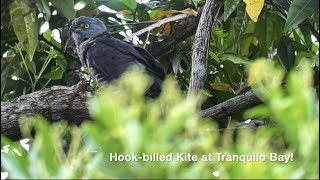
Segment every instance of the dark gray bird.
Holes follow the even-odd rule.
[[[75,42],[78,55],[83,66],[86,66],[92,69],[93,75],[96,79],[98,83],[110,82],[118,78],[130,67],[134,65],[143,68],[144,72],[153,78],[153,83],[146,93],[146,95],[153,98],[158,96],[161,92],[162,81],[164,80],[165,74],[161,65],[151,54],[141,47],[132,44],[115,38],[109,34],[105,25],[97,18],[93,18],[81,16],[73,20],[73,21],[69,30]]]

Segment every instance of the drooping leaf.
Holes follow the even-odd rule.
[[[36,65],[34,61],[26,60],[26,65],[29,71],[30,70],[32,73],[32,74],[36,74]]]
[[[319,0],[293,0],[292,4],[291,4],[289,9],[287,18],[284,30],[286,31],[290,30],[289,29],[298,25],[311,15],[317,11],[319,10]]]
[[[26,51],[31,61],[33,58],[33,56],[37,47],[38,41],[38,27],[37,20],[35,12],[30,9],[28,5],[28,0],[16,0],[11,3],[10,8],[10,12],[12,24],[14,31],[20,43]]]
[[[223,82],[212,82],[210,83],[209,83],[212,88],[216,90],[228,92],[230,92],[230,93],[234,92],[233,88],[228,84]]]
[[[72,0],[55,0],[51,1],[53,7],[55,7],[58,11],[59,12],[65,17],[69,19],[74,19],[76,15],[76,12],[74,8],[74,1]]]
[[[219,58],[223,61],[227,60],[233,62],[235,64],[249,64],[249,61],[244,58],[243,57],[231,54],[223,54],[219,55]]]
[[[197,15],[198,12],[190,8],[185,9],[180,11],[176,10],[163,10],[155,11],[152,16],[151,20],[158,20],[164,17],[169,17],[176,13],[181,13],[190,15],[194,16],[198,16]]]
[[[49,5],[49,1],[47,0],[37,0],[37,6],[40,10],[41,11],[45,14],[46,20],[49,21],[51,16],[50,6]]]
[[[295,61],[295,50],[294,45],[292,41],[289,37],[285,36],[284,36],[280,39],[277,50],[277,54],[279,58],[280,62],[285,69],[285,70],[289,71],[294,65]]]
[[[63,75],[64,71],[61,67],[57,66],[53,67],[52,67],[50,72],[49,72],[41,77],[44,77],[42,78],[54,80],[61,79]]]
[[[236,11],[235,26],[235,36],[239,39],[244,31],[245,31],[247,25],[249,20],[248,21],[248,17],[246,13],[245,7],[245,3],[241,1],[240,2],[238,6]]]
[[[273,0],[274,3],[287,9],[288,10],[290,6],[290,1],[288,0]]]
[[[237,7],[240,1],[241,0],[226,0],[224,6],[224,20],[225,22],[228,18],[233,12]]]
[[[256,38],[256,34],[254,34],[254,33],[256,26],[257,23],[252,22],[254,21],[249,21],[243,34],[243,36],[246,36],[246,38],[244,38],[241,42],[240,48],[241,52],[241,55],[246,56],[249,54],[249,50],[251,45],[254,41]]]
[[[218,63],[220,63],[220,59],[219,58],[214,52],[210,51],[209,52],[209,56],[213,59]]]
[[[198,12],[193,9],[189,8],[179,11],[173,10],[171,11],[175,13],[179,13],[188,14],[193,16],[197,16],[197,14]]]
[[[181,58],[177,55],[173,58],[172,63],[172,67],[174,74],[176,74],[177,76],[180,66],[181,62]]]
[[[319,29],[319,8],[315,14],[315,20],[317,28]]]
[[[250,17],[252,21],[257,22],[259,16],[261,12],[264,5],[264,0],[244,0],[244,1],[246,5],[246,11],[249,16]]]
[[[166,16],[172,16],[173,13],[172,10],[166,10],[162,11],[164,10],[161,10],[153,12],[155,13],[152,17],[151,15],[151,20],[153,21],[158,20]]]
[[[11,64],[9,64],[1,73],[1,97],[3,93],[5,88],[9,72],[10,67],[11,69]]]
[[[172,30],[170,23],[166,23],[166,24],[161,25],[159,31],[161,34],[168,36],[171,34]]]

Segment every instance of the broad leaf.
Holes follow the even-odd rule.
[[[35,75],[36,73],[36,65],[34,61],[26,60],[26,65],[29,71],[30,70],[32,73],[33,74]]]
[[[286,31],[289,29],[298,25],[311,15],[317,11],[319,10],[319,0],[293,0],[292,4],[291,4],[289,9],[287,18],[284,30]]]
[[[2,94],[4,91],[6,84],[8,76],[9,70],[11,68],[11,64],[9,64],[1,73],[1,97],[2,95]]]
[[[213,51],[209,51],[209,56],[213,59],[218,63],[220,63],[220,59],[219,58]]]
[[[319,29],[319,8],[315,14],[315,20],[317,28]]]
[[[74,1],[72,0],[55,0],[51,1],[53,7],[55,7],[58,11],[59,12],[65,17],[69,19],[74,19],[76,15],[76,13],[74,7]]]
[[[119,0],[122,2],[131,9],[132,12],[134,12],[137,7],[137,3],[136,0]]]
[[[237,7],[240,1],[241,0],[226,0],[226,1],[224,5],[224,20],[225,22],[228,18],[233,12]]]
[[[295,60],[295,50],[294,45],[292,41],[289,37],[285,36],[284,36],[280,39],[277,50],[277,54],[281,63],[284,68],[288,71],[294,66]]]
[[[64,71],[61,67],[57,66],[53,66],[55,67],[52,67],[50,72],[42,76],[42,78],[54,80],[57,80],[62,78]]]
[[[257,22],[259,16],[261,12],[264,5],[264,0],[244,0],[244,1],[246,5],[246,11],[249,16],[250,17],[252,21]]]
[[[17,0],[13,2],[12,2],[10,6],[10,9],[11,21],[14,22],[12,25],[15,33],[19,41],[28,54],[28,55],[31,61],[32,60],[38,43],[38,27],[37,20],[35,12],[30,9],[28,5],[28,0]]]
[[[228,60],[234,63],[235,64],[249,64],[249,61],[246,59],[240,56],[235,55],[231,54],[222,54],[218,56],[220,57],[219,58],[223,61]]]
[[[228,92],[234,93],[234,91],[230,85],[222,82],[212,82],[210,83],[209,83],[212,88],[216,90]]]

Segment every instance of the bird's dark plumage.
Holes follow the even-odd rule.
[[[102,22],[98,18],[80,17],[73,21],[71,26],[70,31],[77,47],[78,54],[83,65],[92,68],[94,75],[99,83],[112,81],[118,78],[131,66],[137,66],[143,68],[145,73],[153,78],[153,84],[146,93],[149,97],[157,97],[161,91],[162,82],[165,77],[164,71],[160,64],[151,54],[141,47],[132,44],[112,37],[106,30],[106,28]]]

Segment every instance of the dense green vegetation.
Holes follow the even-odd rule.
[[[9,173],[9,178],[90,178],[245,178],[292,178],[296,179],[319,178],[319,95],[318,86],[314,86],[313,71],[319,69],[319,0],[226,0],[222,8],[221,23],[212,29],[208,61],[207,77],[202,95],[186,97],[190,78],[193,35],[187,37],[169,52],[157,57],[165,68],[168,78],[164,86],[164,91],[159,99],[152,101],[144,99],[143,93],[148,84],[147,78],[135,71],[129,72],[118,81],[105,88],[101,88],[96,95],[89,99],[88,106],[94,121],[88,121],[79,126],[69,126],[64,122],[49,124],[40,116],[25,120],[22,129],[24,136],[30,138],[30,151],[26,151],[19,142],[13,142],[2,135],[1,170]],[[72,42],[68,41],[68,25],[72,19],[81,15],[98,17],[105,23],[113,36],[123,39],[159,20],[179,14],[189,14],[190,17],[165,24],[133,39],[133,43],[139,44],[152,52],[154,44],[165,41],[177,33],[181,27],[188,25],[188,18],[192,18],[203,5],[203,0],[167,0],[138,3],[134,0],[78,0],[72,1],[52,0],[15,0],[0,2],[3,8],[1,12],[1,102],[56,85],[65,85],[70,86],[76,84],[85,73],[80,67]],[[249,90],[253,89],[264,104],[243,112],[234,114],[227,119],[231,121],[222,134],[217,124],[210,118],[202,119],[197,115],[200,109],[216,105]],[[165,155],[173,154],[173,162],[110,162],[110,153],[129,154],[157,153]],[[216,152],[228,155],[247,155],[266,156],[265,160],[250,162],[224,160],[219,161]],[[256,119],[267,119],[268,125],[257,129],[235,129],[232,122]],[[194,162],[186,161],[182,162],[176,161],[177,153],[188,153],[197,155],[198,160]],[[213,160],[205,162],[201,160],[202,156],[211,153]],[[271,162],[270,153],[277,153],[278,160]],[[290,158],[286,164],[279,155],[285,155]],[[30,136],[32,128],[37,132],[34,138]]]

